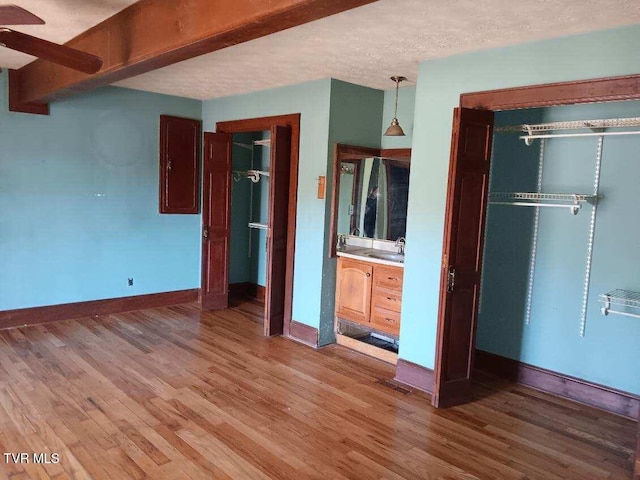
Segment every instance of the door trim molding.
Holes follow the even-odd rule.
[[[495,111],[589,103],[633,100],[640,99],[640,74],[624,76],[600,78],[518,87],[466,93],[460,94],[460,107]]]
[[[484,372],[531,387],[535,389],[632,419],[636,419],[640,411],[640,398],[628,392],[622,391],[550,370],[528,364],[503,356],[480,350],[475,350],[475,369]]]
[[[290,336],[290,331],[292,319],[293,281],[295,257],[296,218],[297,202],[300,133],[300,113],[285,115],[216,122],[216,132],[232,134],[271,130],[271,126],[283,126],[291,128],[291,156],[289,186],[287,240],[284,318],[283,325],[283,335]]]
[[[169,306],[178,304],[194,302],[198,300],[199,289],[184,290],[132,296],[46,306],[0,311],[0,329],[16,328],[33,325],[100,315],[107,315],[136,310]]]

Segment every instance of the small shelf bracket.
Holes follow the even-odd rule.
[[[601,308],[601,312],[604,316],[608,316],[610,313],[625,316],[636,318],[640,318],[640,293],[621,289],[617,289],[605,294],[600,294],[600,301],[603,305]],[[636,312],[630,312],[626,310],[636,310]]]

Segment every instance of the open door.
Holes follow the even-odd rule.
[[[478,300],[480,287],[484,232],[493,129],[493,112],[462,108],[454,110],[454,117],[442,264],[434,393],[431,401],[435,407],[442,408],[468,402],[471,395],[470,379],[472,370]]]
[[[282,126],[272,126],[271,133],[269,208],[269,226],[267,240],[267,279],[265,303],[265,316],[264,327],[266,336],[279,335],[283,333],[285,305],[287,255],[287,234],[289,207],[289,188],[291,145],[291,128]]]
[[[213,310],[226,309],[228,305],[229,253],[230,218],[231,164],[232,135],[225,133],[204,133],[203,197],[202,266],[201,305],[203,310]]]

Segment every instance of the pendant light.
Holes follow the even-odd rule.
[[[394,117],[390,125],[384,134],[384,136],[406,136],[398,121],[397,116],[398,102],[398,98],[399,84],[402,82],[407,80],[406,77],[400,76],[394,76],[390,79],[396,83],[395,100],[395,104]]]

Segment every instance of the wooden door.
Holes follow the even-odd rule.
[[[634,480],[640,480],[640,417],[638,420],[638,427],[636,452],[635,456],[634,469]]]
[[[461,108],[454,111],[454,118],[442,265],[434,393],[432,399],[433,406],[446,407],[467,402],[470,398],[470,379],[474,352],[477,310],[481,273],[486,208],[493,128],[493,112]]]
[[[289,188],[291,145],[291,128],[282,126],[272,126],[271,131],[270,171],[269,184],[269,213],[267,241],[267,280],[265,300],[265,315],[264,330],[266,336],[279,335],[283,333],[286,293],[287,249],[288,214],[294,215],[295,211],[289,212]]]
[[[202,252],[202,272],[201,303],[203,310],[213,310],[224,309],[228,307],[229,247],[230,222],[231,158],[232,135],[223,133],[205,133],[204,138],[203,201]]]
[[[369,264],[339,257],[338,261],[338,265],[336,291],[336,315],[340,318],[364,324],[368,324],[370,321],[373,267]]]
[[[160,213],[187,214],[197,214],[199,210],[198,188],[200,179],[199,169],[201,144],[201,121],[177,117],[161,115],[160,123]]]

